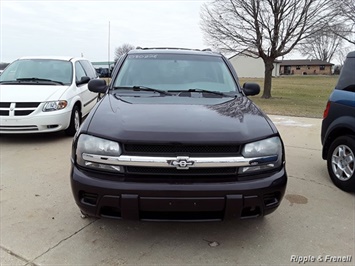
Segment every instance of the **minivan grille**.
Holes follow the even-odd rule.
[[[4,102],[0,102],[0,115],[3,116],[26,116],[31,114],[40,104],[39,102],[22,102],[16,103]]]
[[[30,110],[15,110],[15,111],[14,115],[17,116],[25,116],[30,114],[34,111]]]
[[[16,108],[37,108],[40,103],[36,102],[18,102],[20,103],[16,103]]]
[[[8,102],[0,102],[0,108],[10,108],[10,104],[12,103]]]

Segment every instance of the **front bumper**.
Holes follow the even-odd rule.
[[[96,217],[105,217],[121,219],[167,221],[218,221],[235,218],[253,218],[266,215],[274,211],[279,205],[285,192],[287,181],[287,175],[284,165],[280,171],[262,178],[245,181],[215,182],[209,183],[200,182],[190,183],[141,182],[129,182],[113,178],[108,179],[98,178],[98,174],[90,171],[81,170],[72,163],[71,174],[71,186],[76,203],[84,214]],[[193,180],[193,175],[188,179]]]
[[[39,111],[27,116],[0,116],[0,133],[3,134],[33,133],[52,132],[64,130],[69,126],[71,115],[71,110],[64,110],[49,112],[43,112]]]

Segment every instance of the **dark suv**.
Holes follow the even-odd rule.
[[[90,81],[89,87],[91,91],[105,94],[92,111],[73,140],[71,184],[74,197],[83,214],[90,216],[143,220],[195,221],[215,221],[231,218],[253,218],[271,213],[278,207],[284,194],[287,181],[284,147],[278,131],[269,118],[258,109],[246,95],[259,94],[260,86],[249,82],[240,87],[235,71],[227,59],[220,54],[209,51],[178,49],[146,48],[131,51],[120,59],[114,68],[110,85],[103,80]]]
[[[330,177],[336,186],[345,191],[355,191],[355,51],[348,54],[337,84],[330,97],[324,112],[321,135],[323,147],[322,157],[327,161],[327,166]]]

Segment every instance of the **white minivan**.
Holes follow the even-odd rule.
[[[61,57],[23,57],[10,64],[3,72],[0,77],[0,133],[12,134],[13,133],[35,133],[60,131],[64,130],[67,135],[74,135],[79,128],[83,117],[86,116],[97,102],[97,94],[89,91],[87,85],[91,79],[96,79],[97,75],[95,70],[90,62],[83,58]]]

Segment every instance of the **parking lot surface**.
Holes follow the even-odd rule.
[[[267,217],[251,220],[239,220],[216,223],[152,223],[102,219],[82,218],[72,196],[69,179],[71,144],[72,139],[61,133],[45,135],[1,135],[0,142],[1,182],[0,186],[1,200],[1,245],[0,253],[1,265],[197,265],[294,265],[299,264],[301,259],[315,260],[306,264],[319,265],[355,265],[355,195],[341,191],[332,184],[326,169],[326,162],[321,159],[320,127],[321,119],[270,116],[279,130],[286,147],[286,162],[289,179],[285,196],[279,208]]]

